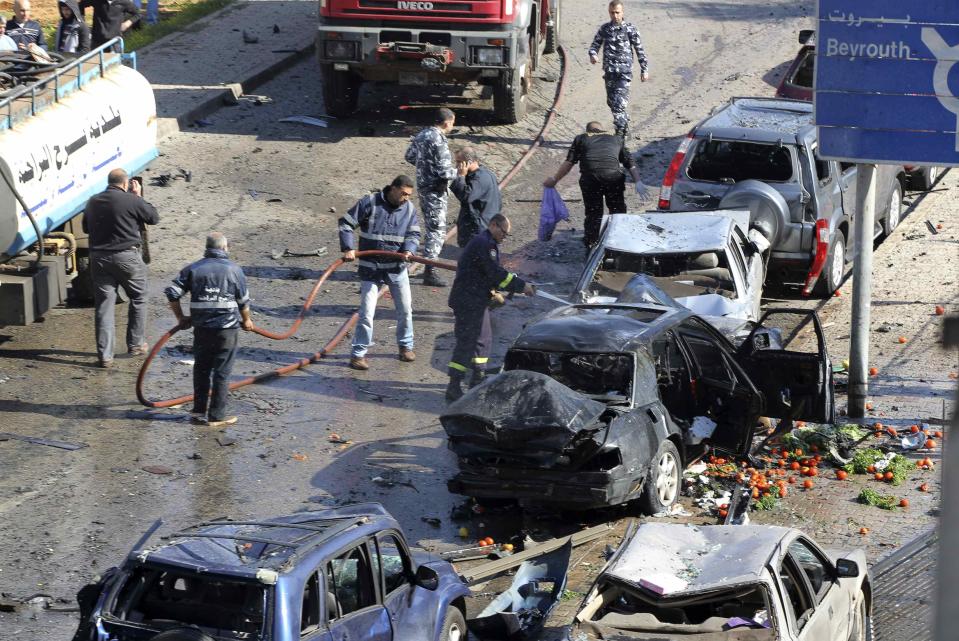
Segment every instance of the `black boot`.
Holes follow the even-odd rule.
[[[449,284],[439,276],[435,268],[428,266],[424,269],[423,284],[427,286],[440,287],[445,287]]]
[[[481,384],[485,381],[487,375],[485,369],[480,367],[475,367],[472,371],[472,375],[469,384],[469,390]]]
[[[445,397],[448,403],[452,403],[462,397],[464,393],[462,386],[462,384],[466,373],[456,370],[451,370],[449,376],[449,382],[445,393]]]

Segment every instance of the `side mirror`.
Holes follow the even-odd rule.
[[[837,560],[836,567],[838,577],[843,578],[852,578],[860,576],[860,570],[858,564],[853,560],[841,558]]]
[[[434,591],[439,587],[439,574],[433,569],[424,565],[420,565],[415,572],[414,580],[414,584],[427,590]]]
[[[798,40],[801,45],[804,45],[808,43],[813,39],[816,30],[805,29],[800,31],[798,36]]]

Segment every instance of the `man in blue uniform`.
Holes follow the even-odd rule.
[[[448,303],[454,314],[455,323],[454,327],[455,345],[448,367],[449,383],[446,392],[446,400],[451,402],[464,395],[462,385],[467,373],[472,370],[470,388],[478,385],[484,378],[492,343],[489,309],[491,302],[502,304],[504,300],[500,291],[525,294],[532,297],[535,293],[535,288],[499,265],[499,244],[509,235],[511,226],[507,217],[498,213],[491,219],[486,229],[472,238],[464,250],[459,260]]]
[[[410,201],[413,191],[413,182],[408,176],[400,175],[381,191],[363,197],[339,219],[339,239],[344,261],[350,262],[356,259],[355,229],[359,234],[359,251],[378,250],[402,253],[405,260],[389,257],[360,257],[358,273],[361,280],[361,300],[358,320],[352,344],[350,368],[363,371],[370,369],[365,356],[373,336],[373,323],[380,285],[388,285],[396,310],[397,320],[396,337],[399,349],[399,360],[410,363],[415,360],[410,286],[407,265],[418,248],[421,231],[414,205]]]
[[[245,277],[240,266],[228,259],[228,242],[225,236],[217,231],[207,236],[204,258],[185,267],[165,292],[171,308],[183,330],[193,326],[194,334],[193,350],[194,356],[193,381],[194,388],[193,423],[219,427],[234,424],[238,419],[226,414],[229,383],[238,343],[238,330],[252,331],[253,325],[250,315],[249,300]],[[184,316],[179,300],[190,291],[190,316]]]
[[[607,98],[607,103],[612,113],[616,134],[624,137],[628,136],[629,122],[628,107],[633,68],[633,52],[639,62],[641,71],[640,80],[645,83],[649,78],[647,59],[638,30],[630,23],[624,21],[624,6],[622,0],[613,0],[608,7],[610,22],[603,24],[599,29],[588,51],[591,63],[596,65],[599,61],[599,50],[602,45],[603,53],[603,67]]]
[[[447,193],[450,182],[456,178],[457,172],[453,163],[446,136],[454,128],[455,114],[448,108],[439,108],[436,113],[433,126],[424,129],[414,136],[405,154],[405,160],[416,167],[416,187],[418,191],[425,229],[422,254],[424,258],[435,259],[439,257],[445,240],[447,220]],[[434,268],[426,266],[423,277],[424,285],[442,287],[447,285]]]

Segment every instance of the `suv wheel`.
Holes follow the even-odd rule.
[[[883,222],[883,234],[887,237],[894,231],[901,221],[902,203],[902,197],[901,186],[897,183],[892,192],[886,216]]]
[[[448,607],[441,632],[440,641],[466,641],[467,637],[467,630],[465,620],[461,611],[454,606]]]
[[[679,453],[674,444],[668,440],[664,440],[653,459],[640,501],[641,507],[644,512],[651,515],[664,511],[676,502],[680,494],[681,460]]]
[[[911,174],[909,181],[909,187],[914,190],[925,191],[931,190],[934,186],[939,176],[941,168],[937,166],[930,166],[918,170]]]
[[[835,232],[833,241],[831,245],[826,264],[820,277],[818,284],[818,291],[820,295],[826,298],[830,297],[841,285],[845,269],[845,256],[846,250],[845,237],[842,231],[837,229]]]

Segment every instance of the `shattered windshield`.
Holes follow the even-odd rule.
[[[212,576],[142,567],[133,570],[120,591],[113,614],[119,620],[143,625],[158,630],[184,626],[196,626],[216,638],[229,639],[258,640],[263,637],[266,588],[258,582],[243,582]]]
[[[526,370],[546,375],[569,388],[598,400],[624,400],[628,401],[632,398],[633,376],[633,358],[631,354],[621,353],[586,353],[588,354],[521,350],[510,350],[506,356],[505,370]]]
[[[751,584],[694,595],[659,596],[652,591],[646,592],[612,581],[601,582],[595,598],[586,603],[578,617],[587,629],[598,630],[611,629],[630,637],[634,634],[639,638],[648,638],[647,634],[693,635],[727,633],[730,640],[736,639],[736,631],[753,631],[749,639],[775,639],[767,593],[762,583]]]
[[[686,171],[690,179],[713,182],[735,183],[752,179],[767,182],[787,182],[793,178],[793,166],[791,154],[788,147],[778,144],[715,140],[704,140],[699,143]]]
[[[656,286],[673,299],[710,294],[717,294],[732,299],[736,298],[736,286],[728,264],[726,252],[721,250],[702,252],[666,254],[637,254],[607,249],[589,287],[589,298],[599,297],[617,299],[627,290],[631,279],[638,274],[647,274]]]

